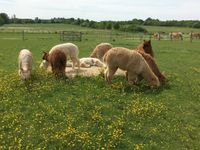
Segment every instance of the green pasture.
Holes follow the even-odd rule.
[[[131,149],[159,150],[162,149],[200,149],[200,44],[200,40],[194,40],[191,44],[188,40],[178,41],[160,41],[152,40],[152,44],[155,54],[155,58],[161,70],[164,71],[167,78],[167,82],[157,89],[152,89],[143,81],[138,85],[129,86],[123,76],[115,76],[112,85],[108,85],[104,80],[102,76],[94,77],[76,77],[73,79],[59,79],[50,74],[39,69],[39,65],[41,61],[42,51],[48,51],[51,47],[62,42],[59,39],[59,34],[28,34],[27,39],[22,40],[20,33],[4,32],[0,32],[0,149],[100,149]],[[109,42],[116,46],[121,46],[133,49],[142,42],[142,38],[137,40],[125,38],[119,39],[101,38],[92,36],[88,36],[81,41],[75,41],[80,50],[80,58],[88,56],[96,45],[102,42]],[[19,51],[24,48],[32,50],[34,62],[32,78],[26,82],[21,81],[17,73],[18,67],[17,60]],[[63,30],[64,25],[47,25],[52,27],[50,28],[41,25],[42,30]],[[75,26],[66,26],[66,30],[84,30],[90,34],[90,29],[82,28]],[[28,25],[34,28],[34,26],[40,29],[40,25]],[[106,31],[98,31],[94,30],[94,32],[108,32]],[[10,26],[4,27],[6,31]],[[27,26],[21,26],[22,29]]]

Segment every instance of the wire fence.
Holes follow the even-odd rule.
[[[141,41],[145,39],[156,40],[172,40],[169,35],[170,34],[166,33],[160,34],[160,39],[154,38],[153,34],[149,33],[148,34],[140,33],[119,32],[107,31],[58,31],[38,30],[25,30],[21,31],[15,30],[4,31],[0,30],[0,38],[3,39],[15,39],[24,40],[35,39],[50,40],[52,39],[62,41],[73,41],[77,40],[78,41],[91,40],[110,41],[115,41],[124,39],[125,40],[137,40]],[[188,34],[183,34],[183,40],[189,41],[192,42],[193,40],[197,40],[199,39],[193,38]],[[182,40],[180,39],[173,39],[173,41]],[[63,33],[68,33],[66,34]]]

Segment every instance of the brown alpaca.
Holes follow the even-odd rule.
[[[67,60],[66,57],[65,53],[59,50],[57,50],[53,51],[53,52],[49,54],[50,53],[44,53],[43,58],[45,60],[49,61],[51,65],[53,74],[58,75],[58,76],[61,75],[65,75],[65,69]]]
[[[137,47],[137,51],[140,52],[144,52],[151,55],[153,57],[154,57],[154,53],[151,45],[151,40],[145,41],[144,39],[144,42]]]
[[[97,45],[91,54],[90,57],[97,58],[101,60],[102,60],[105,53],[113,47],[110,43],[102,43],[98,45]]]
[[[154,58],[149,54],[139,51],[139,52],[143,57],[145,59],[149,66],[152,70],[154,73],[158,78],[160,82],[164,82],[166,79],[166,78],[160,71],[157,64],[156,63]]]
[[[141,54],[137,53],[136,51],[132,51],[126,48],[118,47],[110,49],[104,56],[104,61],[107,66],[107,68],[105,71],[105,78],[108,83],[111,83],[112,78],[115,73],[117,70],[119,68],[123,70],[127,71],[127,75],[128,81],[130,84],[135,83],[138,77],[138,76],[142,76],[148,83],[149,85],[154,86],[159,86],[160,84],[159,80],[158,79],[152,71],[149,66],[144,59]]]

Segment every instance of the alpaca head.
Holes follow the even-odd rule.
[[[146,53],[153,52],[151,44],[151,40],[147,40],[149,41],[144,40],[143,44],[143,48]]]
[[[42,59],[48,61],[49,61],[49,53],[47,52],[43,52],[43,54]]]
[[[155,87],[159,87],[160,86],[160,82],[158,78],[155,76],[153,77],[151,77],[149,83],[150,86]]]
[[[43,60],[40,65],[39,67],[42,69],[47,69],[50,64],[47,60]]]
[[[31,70],[30,70],[27,68],[20,68],[19,70],[19,74],[23,80],[29,79],[31,74]]]

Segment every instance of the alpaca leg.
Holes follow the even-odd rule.
[[[80,62],[78,58],[75,58],[79,71],[80,69]]]
[[[112,78],[115,73],[117,70],[117,68],[112,68],[111,70],[109,67],[106,75],[106,79],[109,84],[111,84]]]
[[[76,63],[78,67],[79,70],[80,68],[80,62],[78,58],[73,58],[75,57],[71,58],[72,62],[72,68],[74,71],[75,68]]]
[[[135,84],[135,83],[137,79],[137,74],[133,73],[127,73],[128,75],[128,83],[131,85]]]

